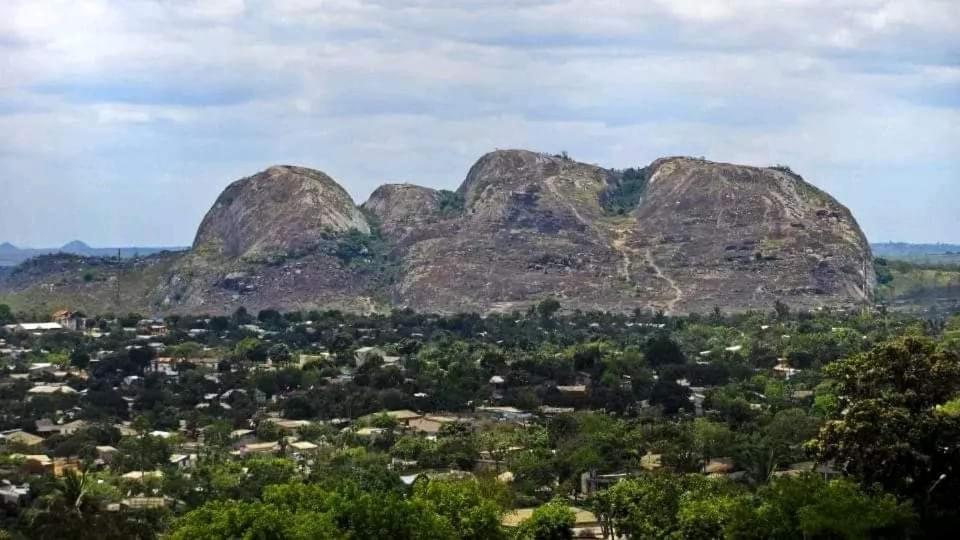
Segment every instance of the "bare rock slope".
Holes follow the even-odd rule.
[[[343,232],[353,229],[369,234],[369,226],[349,195],[341,186],[324,173],[306,168],[289,166],[274,166],[264,171],[233,183],[222,193],[201,224],[194,245],[194,250],[211,250],[232,257],[259,258],[311,249],[324,234]]]
[[[228,312],[242,305],[248,308],[333,308],[362,311],[407,307],[427,311],[500,311],[521,309],[549,297],[557,297],[567,309],[661,309],[669,313],[702,312],[718,307],[725,310],[768,309],[777,299],[801,308],[864,302],[872,297],[874,278],[870,248],[849,210],[787,169],[749,167],[681,157],[661,159],[642,169],[615,171],[557,156],[518,150],[503,150],[480,157],[456,193],[401,183],[379,187],[359,209],[344,189],[324,173],[297,167],[274,167],[228,186],[203,221],[192,252],[169,256],[149,271],[101,266],[102,279],[80,279],[83,263],[51,266],[57,270],[16,274],[0,283],[0,300],[16,303],[43,293],[45,305],[56,307],[58,297],[71,307],[103,309],[111,298],[123,298],[122,309],[149,312]],[[116,283],[137,283],[126,295],[116,292]]]

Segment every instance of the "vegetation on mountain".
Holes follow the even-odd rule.
[[[640,202],[646,190],[651,174],[649,168],[645,167],[631,168],[612,172],[617,181],[604,194],[601,200],[605,211],[615,215],[622,215],[628,213],[636,208]]]

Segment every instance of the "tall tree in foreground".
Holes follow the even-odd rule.
[[[912,499],[923,517],[923,525],[928,536],[936,536],[939,529],[957,525],[956,502],[960,497],[960,416],[952,414],[948,405],[960,392],[960,356],[941,347],[928,338],[908,336],[880,345],[870,351],[830,365],[824,370],[838,385],[838,404],[830,420],[821,430],[815,445],[820,460],[834,460],[838,466],[867,485],[878,484],[890,492]]]

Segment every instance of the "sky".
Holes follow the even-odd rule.
[[[578,160],[610,167],[643,166],[661,156],[686,155],[759,166],[786,164],[851,208],[871,241],[960,242],[960,0],[116,0],[4,0],[0,5],[0,241],[45,248],[79,238],[94,246],[189,246],[204,214],[227,183],[279,163],[320,168],[340,182],[359,203],[384,182],[409,182],[454,190],[480,155],[498,148],[522,148],[553,153],[565,151]]]

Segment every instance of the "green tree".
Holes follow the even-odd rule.
[[[547,321],[551,320],[554,316],[561,308],[561,304],[556,299],[551,297],[543,300],[537,304],[536,309],[542,320]]]
[[[17,323],[16,319],[9,306],[5,304],[0,304],[0,326],[5,325]]]
[[[234,354],[237,359],[244,361],[248,361],[256,363],[261,363],[266,361],[268,356],[268,351],[265,345],[259,339],[248,337],[240,341],[235,347]]]
[[[495,540],[506,537],[501,526],[502,510],[495,501],[485,498],[477,480],[431,480],[419,483],[415,487],[413,496],[415,501],[422,501],[429,509],[448,520],[460,539],[468,540]]]
[[[960,496],[960,417],[944,413],[941,407],[960,394],[960,358],[956,354],[939,349],[933,341],[924,337],[907,336],[879,345],[870,351],[830,365],[824,370],[838,384],[838,411],[820,431],[815,447],[821,460],[832,460],[866,485],[879,484],[889,491],[912,499],[923,512],[925,526],[930,527],[942,517],[956,521],[955,502]]]
[[[758,504],[751,510],[731,513],[733,518],[728,524],[728,533],[735,537],[760,538],[822,538],[865,539],[875,537],[880,533],[885,533],[885,537],[902,537],[903,532],[910,526],[913,515],[908,505],[900,504],[892,495],[865,491],[849,480],[826,481],[813,473],[800,476],[776,478],[758,491]]]
[[[563,502],[558,500],[543,505],[536,509],[530,518],[521,524],[517,533],[517,538],[527,540],[571,540],[573,536],[573,527],[575,523],[575,513]]]

